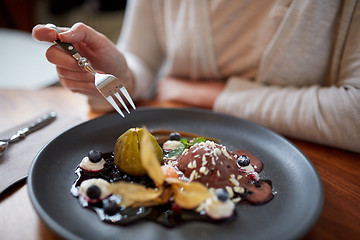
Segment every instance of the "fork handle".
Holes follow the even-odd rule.
[[[67,43],[63,42],[59,39],[58,38],[55,42],[60,46],[67,52],[71,55],[73,56],[74,55],[78,53],[74,46],[70,43]]]
[[[59,39],[58,38],[55,42],[60,46],[77,61],[79,66],[86,68],[84,69],[95,76],[96,72],[90,64],[86,58],[81,56],[76,49],[71,43],[67,43],[63,42]],[[45,25],[47,26],[46,27],[53,29],[54,29],[60,33],[61,33],[61,31],[56,25],[49,23]]]
[[[68,53],[72,56],[73,56],[79,53],[78,52],[74,46],[70,43],[67,43],[63,42],[59,39],[58,38],[55,42],[60,46]],[[55,25],[50,23],[45,26],[52,29],[54,29],[60,33],[61,33],[61,30]],[[77,60],[79,60],[75,58],[76,57],[73,57]]]

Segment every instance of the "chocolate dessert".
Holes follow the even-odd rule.
[[[102,153],[97,150],[92,150],[84,158],[75,171],[78,177],[72,186],[71,193],[78,198],[82,206],[94,210],[102,221],[120,225],[126,225],[141,221],[150,220],[168,227],[175,227],[183,223],[193,221],[204,221],[214,223],[225,223],[234,219],[237,215],[235,207],[236,203],[264,204],[273,198],[271,182],[267,180],[261,180],[259,174],[263,167],[262,162],[251,153],[244,150],[235,150],[231,151],[214,140],[185,133],[170,132],[164,131],[153,131],[151,135],[146,129],[140,128],[130,129],[121,136],[115,144],[114,153]],[[135,160],[137,165],[132,166],[128,158]]]

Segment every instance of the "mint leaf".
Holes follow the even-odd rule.
[[[203,137],[198,137],[194,138],[190,140],[188,146],[189,144],[189,148],[190,147],[196,144],[197,143],[206,142],[207,140]]]
[[[165,157],[170,158],[182,154],[185,149],[189,148],[197,143],[206,142],[206,139],[203,137],[198,137],[191,139],[189,142],[185,139],[184,138],[179,141],[180,143],[178,147],[168,152]]]
[[[180,142],[185,145],[185,148],[188,148],[188,144],[187,140],[183,138],[184,139],[180,139]]]
[[[186,147],[181,141],[180,139],[180,143],[178,147],[168,152],[170,153],[166,154],[166,157],[169,158],[176,156],[177,156],[183,153],[183,152],[186,148]]]

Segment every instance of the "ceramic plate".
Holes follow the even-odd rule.
[[[168,109],[145,108],[134,111],[124,119],[117,114],[107,115],[81,124],[59,135],[46,145],[38,154],[33,162],[29,173],[28,182],[30,197],[36,210],[49,227],[61,236],[67,239],[169,239],[173,240],[188,239],[204,239],[208,240],[231,239],[290,239],[299,238],[308,232],[319,216],[322,209],[323,199],[322,185],[318,174],[309,159],[296,147],[283,137],[257,124],[238,118],[205,110],[193,109]],[[231,150],[240,149],[245,149],[250,151],[264,162],[264,169],[259,176],[264,179],[271,179],[275,193],[274,199],[265,205],[255,206],[238,204],[236,208],[238,215],[234,222],[216,225],[209,223],[193,222],[185,224],[174,229],[168,229],[158,224],[151,222],[143,222],[129,226],[123,227],[101,222],[96,214],[90,210],[82,208],[75,197],[71,195],[70,188],[76,177],[74,170],[90,149],[98,149],[103,152],[112,151],[117,137],[130,128],[145,126],[150,130],[161,129],[184,131],[218,139]]]

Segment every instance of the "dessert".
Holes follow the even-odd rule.
[[[128,130],[118,138],[115,144],[114,153],[114,162],[118,169],[131,175],[136,176],[143,176],[147,174],[146,170],[143,167],[140,160],[140,152],[142,139],[144,135],[144,128],[132,128]],[[163,153],[161,148],[152,135],[150,137],[150,143],[156,154],[157,161],[162,162]]]
[[[75,172],[78,176],[71,189],[72,194],[79,199],[80,204],[95,211],[103,221],[122,225],[134,223],[143,220],[148,220],[156,222],[168,227],[174,227],[185,222],[194,221],[202,221],[219,223],[233,220],[237,214],[234,206],[239,202],[254,204],[264,204],[273,198],[271,182],[260,179],[259,173],[263,167],[261,161],[248,151],[242,150],[231,151],[214,140],[185,133],[161,131],[153,131],[151,135],[145,128],[131,128],[119,137],[115,144],[114,153],[103,153],[92,150],[81,162]]]

